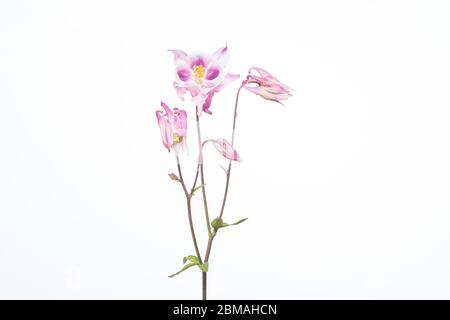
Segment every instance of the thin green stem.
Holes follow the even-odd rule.
[[[206,272],[202,272],[202,300],[207,300],[207,274]]]
[[[229,162],[225,187],[224,195],[221,208],[219,217],[222,218],[227,198],[231,173],[232,161],[230,160]],[[231,146],[234,146],[235,134],[236,122],[237,116],[237,112],[239,100],[240,92],[243,86],[241,85],[238,90],[236,96],[234,113],[232,131]]]
[[[187,207],[190,230],[193,242],[197,257],[199,260],[201,265],[203,263],[202,260],[197,241],[193,224],[192,215],[191,198],[191,194],[188,193],[182,174],[182,172],[178,156],[176,156],[178,172],[179,174],[179,179],[186,197],[186,201]]]
[[[232,162],[230,159],[228,167],[224,194],[221,208],[220,212],[219,217],[222,218],[227,198],[231,173],[231,168]],[[238,90],[236,95],[234,113],[232,129],[232,133],[231,144],[233,147],[235,138],[235,132],[238,106],[240,93],[243,86],[241,85]],[[216,235],[216,232],[213,232],[209,237],[204,260],[206,262],[210,261],[209,260],[213,241]]]
[[[216,232],[213,232],[211,236],[210,236],[208,240],[207,247],[204,260],[206,262],[210,261],[209,260],[210,255],[212,246],[213,240],[216,235]]]
[[[205,183],[205,179],[203,166],[203,162],[202,143],[201,138],[200,121],[198,112],[199,112],[198,106],[196,106],[196,120],[197,128],[198,144],[199,150],[198,169],[197,169],[200,173],[201,184],[202,186],[202,192],[203,202],[205,213],[205,217],[206,225],[208,232],[209,237],[211,234],[210,222],[209,215],[207,199],[206,192]]]
[[[203,155],[202,151],[203,143],[202,145],[201,135],[199,113],[199,109],[196,105],[196,119],[198,142],[199,154],[197,170],[194,183],[190,195],[192,196],[193,191],[197,182],[198,176],[200,171],[200,177],[202,188],[202,195],[205,214],[205,220],[208,233],[208,237],[211,238],[211,232],[209,215],[205,184],[205,181],[203,165]],[[207,273],[202,271],[202,299],[205,300],[207,299]]]

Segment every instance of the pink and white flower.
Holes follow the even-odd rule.
[[[213,140],[213,143],[216,149],[226,158],[230,160],[237,161],[241,161],[241,159],[239,155],[235,149],[233,147],[226,139],[222,138],[217,138],[219,139]]]
[[[174,88],[182,101],[187,91],[191,94],[192,100],[198,107],[200,114],[202,110],[210,114],[209,108],[214,94],[220,91],[231,82],[239,78],[238,74],[225,73],[224,71],[229,59],[229,55],[227,45],[212,54],[194,53],[189,55],[181,50],[169,50],[174,54],[175,68],[175,75]]]
[[[161,102],[161,106],[162,106],[164,110],[157,110],[156,113],[157,121],[161,131],[161,135],[163,144],[167,149],[170,153],[171,148],[174,149],[176,154],[178,155],[180,146],[182,147],[185,152],[187,152],[186,133],[187,135],[187,115],[185,111],[177,108],[170,109],[164,102]]]
[[[291,92],[292,90],[268,72],[261,68],[257,67],[253,67],[249,69],[249,73],[246,80],[243,81],[243,87],[257,95],[261,96],[265,99],[283,104],[280,100],[285,100],[292,96]],[[253,73],[254,70],[256,74]]]

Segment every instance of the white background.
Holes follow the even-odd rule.
[[[243,91],[236,135],[236,146],[244,161],[234,167],[225,219],[231,222],[247,216],[245,224],[224,230],[215,240],[210,266],[209,297],[214,299],[407,298],[450,298],[450,126],[450,5],[448,1],[251,1],[0,1],[0,298],[90,298],[199,299],[201,273],[193,269],[171,280],[166,276],[182,267],[182,257],[193,252],[181,189],[166,174],[175,170],[173,155],[164,150],[154,114],[161,100],[189,111],[190,156],[182,155],[187,180],[192,181],[196,148],[192,103],[179,101],[173,89],[173,60],[168,48],[212,52],[227,42],[232,56],[227,70],[245,75],[252,64],[267,69],[296,91],[284,108]],[[202,116],[204,138],[230,137],[234,93],[239,85],[237,81],[215,97],[212,116]],[[218,165],[226,163],[214,150],[208,147],[206,174],[212,217],[217,215],[225,176]],[[205,227],[198,195],[196,199],[194,217],[203,252]]]

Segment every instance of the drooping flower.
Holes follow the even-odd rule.
[[[249,69],[249,73],[246,80],[243,81],[243,86],[248,90],[266,99],[271,101],[275,101],[282,104],[281,100],[285,100],[292,96],[291,92],[292,90],[268,72],[258,67],[253,67]],[[257,74],[253,74],[254,70]]]
[[[213,141],[213,142],[216,149],[226,158],[230,160],[237,161],[241,161],[241,159],[237,152],[233,147],[226,139],[222,138],[219,138]]]
[[[228,49],[226,45],[212,54],[196,53],[189,55],[181,50],[169,50],[174,54],[175,68],[175,75],[174,88],[182,101],[187,91],[189,91],[193,102],[199,107],[199,114],[202,110],[207,113],[212,114],[209,110],[213,96],[231,82],[239,78],[238,74],[225,73],[224,69],[228,63],[229,57]]]
[[[161,102],[161,106],[162,106],[164,110],[157,110],[156,113],[157,121],[161,131],[161,135],[163,144],[167,149],[170,153],[171,148],[173,148],[178,156],[180,145],[186,153],[187,151],[186,135],[187,133],[187,115],[185,111],[177,108],[170,109],[164,102]]]

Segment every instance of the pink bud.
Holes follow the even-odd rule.
[[[237,161],[241,161],[241,159],[237,152],[227,140],[223,138],[219,138],[215,140],[214,141],[214,145],[217,150],[226,158],[230,160]]]
[[[291,89],[265,70],[257,67],[253,67],[249,69],[249,73],[246,80],[244,80],[243,84],[244,88],[266,99],[271,101],[275,101],[282,104],[281,100],[286,100],[293,95],[289,92],[293,90]],[[256,75],[251,72],[256,71]]]

